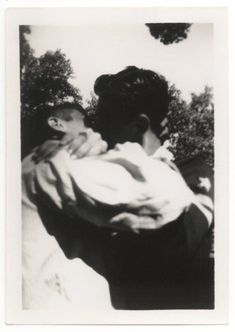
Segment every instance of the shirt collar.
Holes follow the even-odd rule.
[[[163,159],[167,161],[173,161],[175,158],[172,152],[167,148],[170,145],[165,145],[167,144],[160,146],[151,157],[154,159]]]

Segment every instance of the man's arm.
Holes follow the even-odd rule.
[[[189,210],[184,216],[184,224],[187,243],[189,252],[194,252],[200,244],[203,238],[207,236],[208,232],[213,226],[214,200],[214,175],[212,169],[207,165],[203,162],[198,159],[196,160],[190,160],[186,162],[179,165],[180,170],[188,185],[195,194],[195,201],[191,206]]]
[[[182,247],[184,247],[185,255],[189,257],[194,254],[203,239],[207,236],[210,229],[213,225],[213,194],[214,190],[213,179],[213,172],[209,167],[199,160],[193,160],[180,164],[179,166],[180,171],[186,182],[188,187],[190,188],[193,193],[193,197],[192,202],[189,207],[185,209],[177,220],[169,222],[178,223],[179,228],[183,231],[179,234],[183,235],[182,241]],[[158,232],[170,223],[159,215],[139,216],[133,213],[125,212],[119,214],[111,219],[111,224],[125,228],[130,231],[137,233],[141,233],[143,231],[150,230]],[[164,210],[171,209],[171,205],[169,204],[164,207]],[[176,247],[175,250],[179,250]]]
[[[194,161],[180,165],[179,166],[180,170],[188,186],[194,194],[194,198],[192,203],[188,209],[181,216],[184,220],[185,233],[188,246],[188,250],[193,252],[207,232],[212,222],[213,210],[213,178],[211,170],[206,165]],[[82,205],[73,204],[73,213],[87,220],[97,226],[105,227],[107,226],[113,229],[131,231],[137,233],[142,230],[147,230],[151,229],[155,230],[160,229],[166,225],[164,218],[161,218],[161,214],[152,216],[138,216],[137,214],[126,212],[121,213],[109,220],[97,212],[97,209],[90,208],[88,213],[87,209],[84,210]],[[65,194],[62,189],[57,198],[57,207],[59,201],[59,208],[66,208],[70,205],[63,202],[69,202]],[[86,146],[84,150],[86,155],[91,147],[97,155],[97,148],[100,149],[100,142],[98,139],[95,149],[91,141],[87,140],[85,142]],[[62,172],[57,170],[55,174],[63,174],[63,165],[65,165],[64,161],[56,163],[62,167]],[[65,185],[58,186],[58,177],[57,180],[57,188],[69,188],[69,186]],[[68,174],[63,177],[60,176],[60,181],[64,179],[69,178]],[[76,149],[77,156],[80,156],[79,148]],[[55,183],[48,181],[53,184],[52,189],[55,190]],[[77,142],[71,143],[76,146]],[[75,202],[75,197],[71,200]],[[166,204],[165,212],[168,208]],[[71,192],[68,196],[75,193]],[[44,194],[48,193],[47,189]],[[46,180],[46,185],[49,183]]]

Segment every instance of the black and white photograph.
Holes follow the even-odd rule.
[[[196,324],[204,321],[207,314],[212,321],[217,308],[226,307],[226,285],[221,281],[218,293],[215,280],[220,280],[222,269],[217,273],[217,246],[214,241],[218,233],[218,258],[225,254],[226,233],[220,232],[222,220],[217,220],[216,209],[219,215],[224,198],[216,199],[215,183],[217,176],[216,159],[221,153],[221,142],[216,156],[216,130],[223,137],[216,121],[216,112],[223,112],[226,119],[226,105],[221,111],[221,102],[216,103],[218,88],[216,62],[218,47],[214,47],[216,38],[225,25],[225,12],[221,9],[217,11],[218,19],[199,20],[200,15],[183,15],[177,20],[178,13],[167,16],[167,11],[149,10],[138,19],[126,20],[130,15],[139,17],[139,10],[119,9],[118,19],[113,8],[108,19],[109,12],[102,12],[93,10],[96,20],[85,9],[65,12],[66,24],[58,18],[63,16],[63,9],[49,22],[54,9],[33,11],[33,16],[26,12],[27,19],[14,23],[14,37],[17,33],[18,64],[15,74],[18,79],[17,92],[14,96],[16,118],[17,128],[13,136],[18,137],[19,185],[17,189],[20,193],[15,210],[18,219],[10,222],[9,240],[17,232],[18,239],[15,243],[19,258],[14,265],[18,272],[16,301],[23,316],[32,313],[35,322],[51,322],[43,318],[43,312],[53,312],[52,323],[61,323],[60,312],[68,314],[74,323],[126,323],[130,318],[130,323],[175,323],[177,312],[189,322],[188,314],[196,312],[192,322]],[[226,71],[221,63],[221,98],[226,95]],[[168,313],[172,320],[161,320],[160,316]],[[12,21],[18,14],[9,12]],[[6,83],[10,91],[11,85],[10,78]],[[8,283],[14,283],[12,274]]]

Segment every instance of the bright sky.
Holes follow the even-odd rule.
[[[213,87],[213,26],[210,24],[193,24],[190,31],[187,39],[179,43],[168,45],[164,45],[150,35],[148,28],[144,25],[131,25],[121,24],[119,25],[91,25],[69,26],[32,26],[32,31],[28,38],[32,48],[35,50],[35,55],[40,56],[48,50],[52,50],[61,49],[71,61],[74,72],[74,76],[72,83],[79,88],[85,101],[93,90],[93,85],[96,78],[102,74],[115,73],[121,70],[128,65],[134,65],[159,72],[166,77],[168,81],[175,84],[182,92],[183,97],[188,101],[192,92],[200,93],[206,84]]]

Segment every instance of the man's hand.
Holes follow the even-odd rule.
[[[132,213],[127,212],[123,212],[113,217],[110,221],[110,227],[117,230],[124,230],[138,234],[141,230],[156,230],[161,228],[170,222],[168,221],[167,223],[161,215],[157,216],[147,216],[136,215]]]
[[[88,129],[75,136],[69,133],[65,134],[63,138],[59,141],[60,140],[48,140],[34,150],[33,160],[36,162],[44,161],[48,161],[57,154],[60,149],[66,149],[69,153],[73,159],[82,158],[88,156],[93,156],[101,154],[107,151],[107,142],[103,141],[99,133],[94,132],[92,129]]]
[[[33,150],[33,154],[32,159],[37,163],[39,163],[41,161],[47,161],[55,155],[56,155],[59,150],[61,149],[60,142],[61,141],[50,139],[52,140],[47,140],[41,145],[37,147]]]
[[[126,212],[121,213],[117,215],[110,219],[103,216],[102,212],[97,211],[97,209],[91,209],[84,208],[80,206],[77,210],[77,215],[93,224],[98,227],[104,227],[114,231],[124,231],[132,233],[139,234],[141,230],[155,230],[159,229],[168,224],[161,216],[139,216],[132,213]]]
[[[61,141],[61,145],[65,147],[66,149],[74,159],[81,158],[88,156],[94,156],[99,155],[107,151],[107,147],[108,147],[107,143],[103,140],[102,139],[100,134],[96,132],[95,132],[91,129],[87,129],[86,131],[82,132],[76,137],[71,139],[66,137]]]

